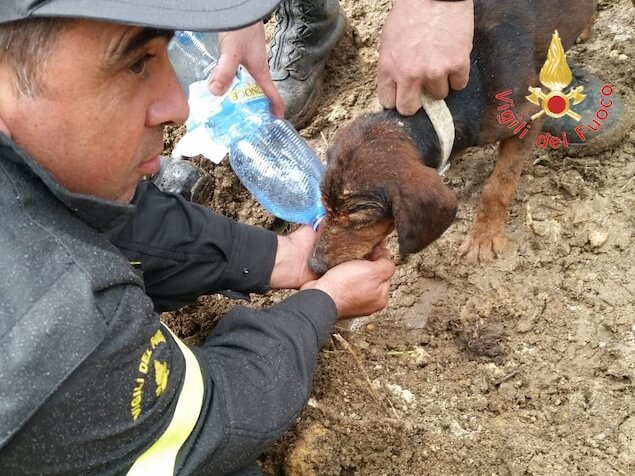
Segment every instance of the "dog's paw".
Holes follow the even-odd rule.
[[[474,263],[491,260],[500,255],[504,249],[506,244],[506,237],[502,230],[495,231],[491,230],[483,230],[476,226],[472,226],[468,234],[460,247],[460,254],[466,258],[469,262]]]

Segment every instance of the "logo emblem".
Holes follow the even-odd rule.
[[[545,114],[554,118],[559,118],[567,115],[575,120],[580,122],[581,116],[570,108],[571,104],[576,105],[580,103],[587,97],[582,94],[584,87],[580,86],[570,89],[566,94],[564,91],[573,79],[572,73],[567,63],[565,53],[557,29],[552,37],[546,61],[541,69],[539,76],[540,83],[550,91],[546,95],[540,87],[528,87],[530,94],[526,99],[536,105],[541,106],[542,110],[532,116],[532,121]]]

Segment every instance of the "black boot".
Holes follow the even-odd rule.
[[[213,182],[210,176],[193,163],[187,160],[161,157],[161,166],[159,172],[151,178],[152,181],[161,191],[173,193],[183,196],[186,200],[203,205],[207,204],[211,200],[213,191]]]
[[[304,126],[315,114],[322,88],[325,63],[328,56],[343,33],[346,21],[338,0],[285,0],[275,13],[276,25],[270,51],[269,62],[272,78],[285,104],[285,116],[297,128]]]
[[[557,118],[549,117],[544,122],[542,130],[549,133],[555,137],[561,137],[565,132],[569,145],[568,153],[593,154],[614,146],[624,138],[633,125],[634,110],[630,110],[632,106],[625,103],[619,92],[608,82],[604,82],[588,71],[576,66],[569,66],[574,76],[571,84],[567,87],[567,91],[575,87],[583,86],[582,94],[586,96],[579,104],[572,104],[570,108],[572,112],[579,115],[579,119],[566,115]]]

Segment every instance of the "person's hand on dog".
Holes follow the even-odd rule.
[[[339,319],[363,316],[369,315],[386,307],[389,298],[390,280],[395,271],[395,265],[385,246],[382,242],[373,251],[367,260],[353,260],[342,263],[332,268],[317,280],[306,283],[301,289],[319,289],[327,293],[332,298],[336,305]]]
[[[421,106],[421,94],[422,90],[435,99],[444,99],[448,94],[450,89],[457,90],[463,89],[468,84],[470,64],[470,53],[472,48],[474,29],[474,13],[473,0],[451,1],[427,0],[395,0],[394,5],[387,18],[382,32],[378,63],[377,82],[378,100],[384,108],[395,108],[403,115],[413,115]]]
[[[239,64],[243,65],[263,90],[271,102],[272,111],[277,117],[284,118],[284,104],[271,78],[268,63],[265,39],[264,26],[262,21],[241,29],[219,33],[219,42],[220,58],[209,79],[210,92],[217,96],[224,94],[230,86],[236,74]]]

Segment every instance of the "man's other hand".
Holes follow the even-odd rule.
[[[219,42],[220,58],[209,79],[210,92],[217,96],[224,94],[230,86],[236,74],[239,65],[242,64],[260,86],[271,102],[272,111],[277,117],[284,118],[284,104],[271,78],[269,70],[266,48],[264,26],[262,21],[241,29],[219,33]]]
[[[395,265],[383,243],[376,247],[368,260],[354,260],[342,263],[332,268],[317,280],[306,283],[301,289],[319,289],[327,293],[335,301],[339,319],[370,315],[386,307],[389,298],[390,280],[395,271]]]
[[[421,106],[421,94],[424,90],[428,95],[436,99],[444,99],[448,94],[450,89],[459,90],[466,86],[469,78],[470,60],[469,56],[472,48],[474,28],[474,9],[472,0],[466,0],[453,2],[433,0],[395,0],[394,5],[387,18],[382,33],[378,64],[377,82],[378,100],[384,108],[395,108],[402,114],[408,116],[415,114]]]

